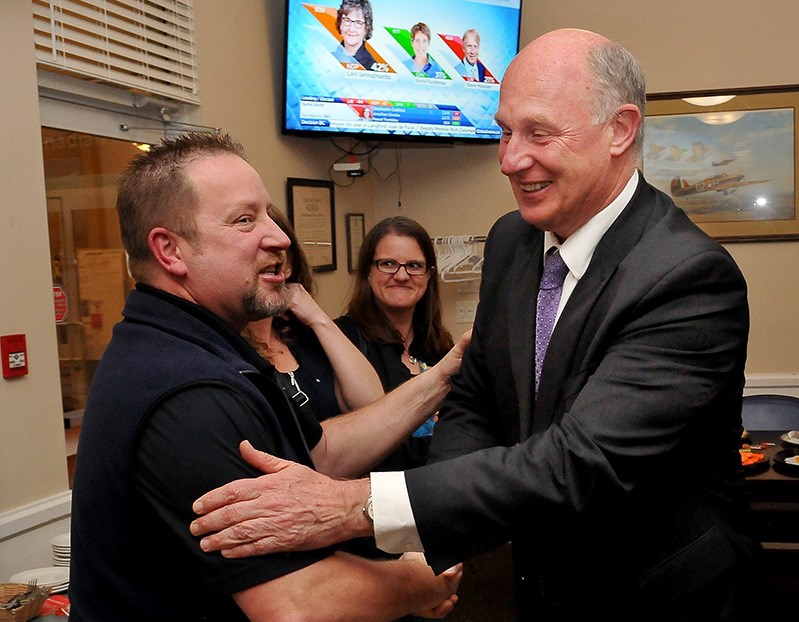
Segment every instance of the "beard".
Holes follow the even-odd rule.
[[[288,308],[288,291],[285,285],[276,286],[265,292],[261,290],[256,279],[256,281],[248,294],[244,297],[243,301],[245,312],[250,316],[251,321],[263,319],[269,317],[274,317],[283,314]]]

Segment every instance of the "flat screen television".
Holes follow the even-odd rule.
[[[367,141],[392,139],[479,142],[498,140],[501,133],[494,119],[505,69],[518,50],[522,0],[287,0],[285,55],[284,133],[307,136],[353,136]]]

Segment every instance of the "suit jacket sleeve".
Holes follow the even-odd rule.
[[[531,396],[520,394],[514,374],[514,338],[528,344],[527,357],[532,360],[532,339],[512,320],[523,278],[538,283],[542,250],[536,234],[515,215],[506,216],[494,227],[486,246],[485,270],[473,341],[463,363],[461,378],[447,399],[433,440],[434,459],[451,458],[405,474],[418,531],[430,561],[437,570],[512,538],[514,530],[539,528],[558,520],[562,513],[603,512],[605,505],[658,480],[661,474],[701,447],[719,448],[709,453],[707,470],[734,471],[748,324],[745,283],[735,263],[723,249],[700,232],[666,197],[645,185],[646,201],[638,195],[597,246],[592,262],[563,311],[552,338],[542,378],[542,389],[534,405]],[[514,439],[524,421],[531,416],[531,428]],[[524,313],[534,314],[534,296]],[[693,472],[703,477],[702,465]]]

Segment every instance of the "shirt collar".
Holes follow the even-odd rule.
[[[593,217],[564,241],[561,245],[554,234],[548,230],[544,232],[544,253],[553,247],[559,248],[561,256],[568,267],[571,274],[578,280],[583,276],[599,242],[630,201],[638,185],[639,173],[636,169],[627,183],[618,196],[606,207]]]

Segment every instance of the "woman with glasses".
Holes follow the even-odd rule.
[[[288,274],[287,282],[289,309],[283,316],[266,318],[249,324],[244,335],[263,357],[275,367],[277,381],[298,408],[307,412],[319,421],[369,405],[384,394],[380,380],[371,365],[312,298],[312,269],[288,220],[277,208],[270,207],[267,213],[288,236],[290,243],[283,269]]]
[[[389,391],[439,361],[453,345],[452,336],[443,325],[434,250],[430,236],[418,222],[403,216],[385,218],[368,232],[361,245],[355,279],[354,290],[345,315],[335,320],[340,328],[359,348],[377,371],[385,391]],[[421,465],[426,461],[434,420],[434,413],[424,425],[378,468],[384,470],[405,469]]]
[[[333,53],[337,60],[346,65],[357,64],[367,70],[377,70],[377,64],[374,58],[365,46],[365,41],[371,38],[373,30],[373,20],[371,4],[369,0],[343,0],[337,12],[336,27],[342,38],[341,44]]]

